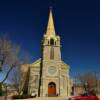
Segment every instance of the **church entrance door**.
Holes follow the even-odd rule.
[[[48,85],[48,96],[56,96],[56,84],[54,82],[50,82]]]

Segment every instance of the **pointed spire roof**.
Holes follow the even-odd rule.
[[[47,28],[46,35],[51,36],[51,35],[55,36],[55,30],[53,18],[52,12],[52,8],[50,8],[49,18]]]

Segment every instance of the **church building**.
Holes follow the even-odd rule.
[[[43,37],[41,45],[41,57],[37,60],[31,64],[30,65],[30,73],[29,77],[28,92],[30,95],[33,91],[34,92],[38,95],[36,96],[45,97],[50,97],[54,96],[65,97],[70,96],[71,90],[71,80],[69,74],[70,66],[63,61],[62,62],[61,53],[61,41],[60,36],[58,36],[55,30],[53,18],[52,11],[50,8],[50,10],[48,22],[47,29],[45,33],[44,35],[43,33]]]

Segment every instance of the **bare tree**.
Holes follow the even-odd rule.
[[[15,87],[17,87],[18,85],[19,89],[18,87],[17,91],[20,95],[20,91],[22,87],[23,86],[20,86],[22,82],[21,77],[23,80],[22,74],[24,73],[21,73],[20,68],[20,66],[28,62],[25,61],[28,61],[27,58],[30,59],[27,57],[29,57],[28,55],[24,53],[24,54],[20,56],[20,50],[19,46],[18,46],[11,42],[11,40],[10,40],[5,37],[0,37],[0,73],[4,71],[6,74],[6,75],[2,81],[1,83],[0,81],[0,84],[3,84],[4,82],[8,77],[11,72],[11,71],[15,71],[16,72],[12,74],[12,76],[16,76],[18,77],[13,77],[14,82],[15,80],[16,85]]]
[[[17,65],[19,51],[19,47],[18,46],[14,44],[9,40],[5,37],[1,37],[0,40],[0,71],[1,73],[3,68],[4,70],[5,66],[9,69],[7,72],[5,77],[1,83],[3,83],[7,78],[10,72],[13,68],[13,67]]]
[[[81,84],[85,90],[85,91],[89,91],[87,92],[91,91],[95,91],[96,93],[97,89],[97,83],[98,79],[95,72],[86,72],[88,73],[79,74],[75,77],[81,82]]]
[[[13,84],[13,85],[16,90],[19,96],[21,94],[23,86],[22,87],[23,80],[24,82],[23,78],[23,74],[20,69],[20,66],[16,66],[18,67],[14,68],[13,72],[13,76],[11,80]]]
[[[97,94],[100,95],[100,78],[97,82]]]
[[[24,90],[28,89],[27,88],[27,86],[26,86],[28,83],[27,84],[25,83],[29,81],[26,79],[30,77],[28,77],[29,71],[29,65],[27,64],[23,64],[25,65],[20,64],[20,65],[15,67],[12,74],[13,76],[10,78],[12,83],[13,83],[13,85],[18,94],[19,95],[23,94]]]

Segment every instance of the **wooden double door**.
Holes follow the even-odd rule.
[[[48,96],[56,96],[56,84],[54,82],[50,82],[48,85]]]

